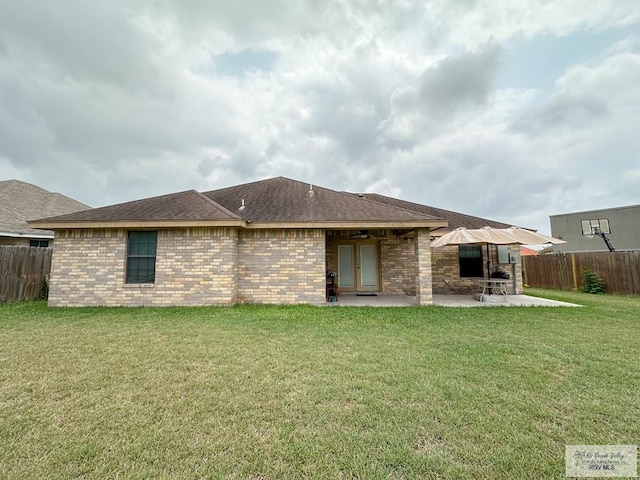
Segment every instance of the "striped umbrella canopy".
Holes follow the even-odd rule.
[[[567,242],[563,240],[514,226],[507,229],[510,235],[517,239],[518,243],[528,245],[551,244],[563,244]]]
[[[438,238],[431,242],[431,247],[442,247],[448,245],[481,244],[491,244],[500,245],[517,244],[532,245],[552,243],[553,244],[559,244],[566,243],[566,241],[558,239],[535,232],[517,227],[512,227],[505,229],[498,229],[490,227],[485,227],[478,229],[468,229],[460,227]]]

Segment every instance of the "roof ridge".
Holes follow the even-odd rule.
[[[16,179],[10,179],[6,180],[0,181],[0,183],[12,184],[12,188],[20,186],[29,188],[33,189],[50,194],[57,193],[46,189],[38,185],[20,180]]]
[[[443,218],[431,215],[397,206],[388,204],[364,197],[364,195],[379,195],[375,193],[364,193],[338,192],[342,194],[360,198],[361,199],[376,204],[410,213],[420,215],[430,219],[447,220]],[[387,197],[383,195],[380,195],[386,198],[393,200],[400,200],[392,197]],[[412,201],[407,203],[413,203]]]
[[[434,219],[441,219],[434,216],[413,211],[392,205],[388,205],[381,202],[377,202],[358,195],[354,195],[348,192],[336,190],[309,182],[303,182],[299,180],[292,179],[282,176],[274,178],[280,178],[298,183],[306,184],[311,185],[315,187],[345,196],[354,196],[360,199],[370,203],[374,203],[378,205],[382,205],[389,208],[400,210],[413,214],[416,214],[422,216],[431,220]]]
[[[295,184],[312,186],[317,189],[343,196],[347,196],[351,199],[358,197],[358,200],[386,208],[407,213],[431,220],[445,220],[447,219],[408,209],[358,196],[348,192],[337,190],[319,185],[312,182],[298,180],[283,176],[279,176],[269,178],[223,188],[221,189],[208,191],[203,193],[206,197],[206,194],[214,194],[249,186],[255,184],[267,182],[275,180],[284,180]]]
[[[154,200],[167,197],[188,193],[194,191],[193,189],[175,192],[138,199],[130,200],[100,207],[97,207],[92,209],[94,212],[97,211],[119,206],[120,206],[142,202],[149,200]]]
[[[85,212],[91,210],[92,214],[100,213],[109,209],[142,202],[149,200],[156,200],[162,198],[188,193],[194,190],[185,190],[183,191],[175,192],[171,193],[127,201],[105,206],[93,208],[83,211]],[[83,212],[82,210],[78,212],[72,212],[68,214],[58,215],[36,219],[39,221],[49,220],[74,215]]]
[[[213,200],[209,198],[204,194],[193,189],[189,191],[194,193],[199,197],[204,200],[212,206],[217,209],[223,213],[232,217],[236,219],[244,220],[243,218],[227,209]]]
[[[461,215],[474,216],[471,215],[443,208],[419,203],[407,200],[397,198],[373,192],[375,193],[362,193],[365,195],[373,195],[386,198],[392,200],[400,201],[414,205],[440,210],[450,213]],[[405,209],[402,207],[396,207],[399,208]],[[382,203],[381,201],[376,203]],[[481,218],[480,216],[476,218]],[[374,201],[376,200],[371,200]],[[505,222],[500,222],[503,223]]]
[[[400,199],[393,197],[388,196],[377,193],[364,193],[364,195],[372,195],[384,198],[393,201],[399,201],[404,203],[408,203],[420,207],[425,207],[431,209],[438,210],[450,214],[469,218],[473,218],[493,223],[499,223],[505,225],[509,225],[505,222],[501,221],[460,212],[439,207],[435,207],[430,205],[421,204],[416,202]],[[519,227],[527,230],[531,230],[530,228],[524,227]],[[383,204],[387,205],[382,202],[376,202]],[[506,228],[505,226],[500,228]]]
[[[229,211],[214,200],[210,199],[193,189],[155,196],[62,215],[36,219],[33,223],[41,224],[45,222],[81,222],[139,221],[195,221],[230,222],[234,224],[245,223],[244,219]]]
[[[351,194],[353,193],[337,190],[336,190],[309,182],[303,182],[298,180],[292,179],[285,177],[277,177],[300,183],[312,185],[316,187],[324,190],[328,190],[335,193],[345,196],[356,197],[360,199],[370,203],[374,203],[377,205],[382,205],[385,207],[399,210],[416,215],[415,214],[419,215],[430,220],[437,219],[445,220],[437,217],[419,212],[413,211],[392,205],[390,205],[363,197],[358,194]]]
[[[49,196],[52,201],[65,203],[69,204],[70,202],[79,206],[86,207],[87,209],[92,208],[91,206],[58,192],[49,192]]]
[[[260,183],[281,178],[286,179],[286,177],[279,176],[277,177],[273,177],[257,180],[252,181],[220,188],[219,189],[207,190],[203,192],[198,192],[206,195],[207,193],[220,192],[227,190],[235,189],[240,187],[244,187],[253,184]],[[292,179],[287,179],[290,180]]]

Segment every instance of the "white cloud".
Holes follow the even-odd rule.
[[[586,5],[582,0],[555,0],[551,2],[543,0],[512,1],[508,0],[462,0],[434,2],[431,8],[433,18],[445,18],[448,42],[468,48],[491,40],[499,43],[518,35],[529,40],[540,35],[550,35],[563,36],[577,30],[599,31],[613,26],[637,23],[640,19],[640,12],[634,0],[611,1],[607,0],[593,0]]]

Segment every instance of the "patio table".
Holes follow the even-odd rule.
[[[500,295],[504,297],[502,301],[506,302],[507,297],[508,293],[507,294],[506,285],[512,280],[495,278],[487,279],[478,280],[479,284],[479,291],[473,296],[481,302],[483,301],[485,295]]]

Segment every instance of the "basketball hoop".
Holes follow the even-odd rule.
[[[612,233],[611,232],[609,220],[605,218],[606,219],[589,219],[581,220],[581,225],[582,235],[588,239],[592,239],[596,236],[601,237],[610,252],[616,251],[607,235]]]

